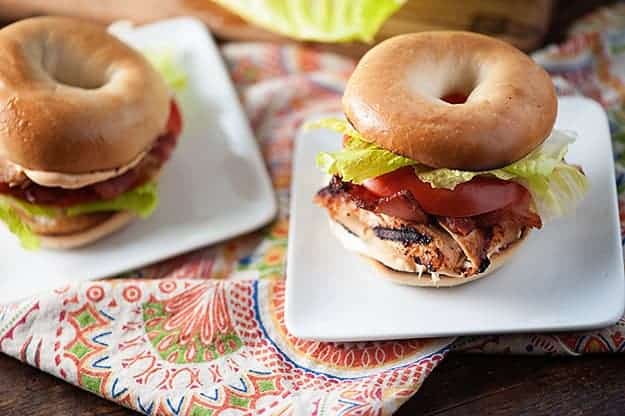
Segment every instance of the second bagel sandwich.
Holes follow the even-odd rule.
[[[25,247],[73,248],[90,243],[122,227],[134,218],[149,216],[157,206],[157,175],[176,146],[182,123],[178,108],[164,79],[141,54],[108,33],[104,27],[70,18],[44,17],[19,21],[0,30],[0,221],[4,221]]]
[[[557,100],[553,84],[547,73],[524,54],[506,43],[486,36],[464,32],[425,32],[399,36],[383,42],[368,52],[358,64],[347,84],[343,99],[343,106],[347,121],[326,118],[313,123],[308,127],[332,129],[344,134],[342,150],[318,154],[317,165],[332,178],[317,194],[314,201],[329,212],[331,230],[344,246],[369,258],[384,269],[382,275],[399,283],[418,286],[455,286],[483,277],[505,262],[533,229],[542,227],[543,222],[574,207],[587,191],[588,182],[581,168],[566,163],[564,159],[573,136],[553,129],[557,110]]]

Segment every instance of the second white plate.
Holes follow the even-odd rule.
[[[258,147],[217,48],[203,25],[192,18],[178,18],[123,31],[119,34],[126,42],[140,49],[169,51],[177,57],[188,76],[187,89],[177,97],[184,119],[183,133],[171,159],[164,167],[159,186],[160,203],[154,215],[145,220],[138,220],[122,231],[84,248],[70,251],[24,251],[13,236],[0,223],[0,303],[18,299],[66,283],[109,276],[196,248],[250,231],[265,224],[276,215],[277,206],[271,183]]]
[[[624,275],[612,152],[606,115],[597,103],[583,98],[565,98],[560,100],[557,128],[577,131],[579,139],[571,147],[567,160],[582,165],[590,181],[590,191],[575,213],[547,224],[542,230],[534,231],[509,263],[488,277],[469,284],[449,289],[419,288],[396,285],[375,275],[377,271],[365,260],[343,248],[330,233],[326,212],[312,203],[312,198],[323,182],[323,176],[314,165],[316,152],[339,149],[341,141],[338,134],[325,131],[302,132],[296,143],[288,254],[285,320],[288,328],[297,337],[328,341],[346,341],[495,333],[573,330],[611,325],[622,316],[625,302]]]

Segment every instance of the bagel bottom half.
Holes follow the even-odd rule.
[[[90,228],[79,232],[66,235],[55,235],[39,236],[40,242],[42,247],[54,249],[67,249],[76,248],[87,245],[110,234],[122,228],[135,219],[135,215],[126,211],[112,213],[109,218]]]
[[[529,234],[529,230],[525,230],[518,239],[502,250],[489,256],[490,265],[484,272],[468,277],[457,275],[438,273],[436,278],[427,272],[419,273],[394,270],[389,264],[389,259],[385,257],[380,249],[380,244],[388,244],[374,237],[367,240],[363,239],[352,233],[342,225],[330,219],[330,227],[331,231],[343,246],[349,250],[361,255],[372,262],[380,277],[387,279],[399,284],[422,287],[451,287],[469,283],[489,275],[503,265],[507,260],[511,258]]]

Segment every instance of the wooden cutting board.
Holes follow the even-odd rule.
[[[242,39],[273,40],[282,38],[269,32],[250,25],[237,16],[230,13],[209,0],[53,0],[0,0],[0,19],[10,21],[38,15],[62,15],[78,17],[105,23],[109,23],[116,20],[125,19],[140,23],[144,23],[169,17],[184,15],[193,15],[204,21],[216,34],[227,39]]]
[[[287,38],[249,24],[239,17],[218,6],[210,0],[54,0],[0,0],[0,21],[7,22],[40,15],[60,15],[78,17],[107,24],[116,20],[130,20],[137,23],[145,23],[156,20],[170,17],[186,15],[194,16],[205,22],[216,36],[224,40],[240,40],[267,41],[288,43],[294,41]],[[371,46],[355,43],[350,43],[338,45],[321,45],[310,43],[311,46],[334,51],[354,57],[360,56]]]
[[[525,50],[531,50],[539,45],[548,27],[552,10],[553,0],[462,0],[410,0],[383,25],[376,39],[378,41],[400,33],[439,29],[472,30],[500,37]],[[246,40],[290,42],[287,38],[248,24],[242,19],[218,6],[210,0],[0,0],[0,19],[7,21],[38,15],[48,15],[53,14],[75,16],[106,23],[121,19],[142,23],[179,15],[193,15],[203,20],[218,37],[228,40]],[[371,45],[356,43],[313,45],[354,56],[362,55]]]

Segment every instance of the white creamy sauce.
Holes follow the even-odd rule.
[[[148,153],[144,151],[129,163],[118,168],[107,170],[81,174],[66,174],[66,173],[31,170],[11,162],[6,161],[11,164],[17,169],[24,173],[32,181],[40,185],[50,187],[59,187],[67,189],[77,189],[121,175],[136,166],[143,158]]]

